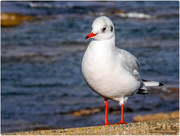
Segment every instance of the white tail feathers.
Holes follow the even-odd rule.
[[[142,80],[146,87],[147,85],[147,87],[150,86],[163,86],[163,84],[159,82],[154,81],[150,81],[142,79]]]

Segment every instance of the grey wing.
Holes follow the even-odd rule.
[[[130,53],[122,49],[119,49],[118,47],[118,51],[122,61],[122,63],[125,69],[127,69],[137,80],[138,81],[140,82],[140,86],[137,92],[139,94],[147,94],[149,93],[141,78],[140,79],[139,68],[140,65],[137,59]]]
[[[138,81],[140,80],[139,69],[140,64],[139,63],[137,59],[130,53],[125,50],[121,49],[118,48],[119,56],[121,57],[122,63],[125,69],[129,71]]]

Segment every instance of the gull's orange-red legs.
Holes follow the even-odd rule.
[[[123,121],[123,114],[124,104],[122,104],[121,107],[121,121],[117,123],[114,124],[127,124],[127,123]]]
[[[110,123],[108,121],[108,102],[106,98],[105,99],[104,103],[105,101],[105,124],[103,125],[109,125]]]

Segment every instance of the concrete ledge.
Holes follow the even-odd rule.
[[[24,132],[20,132],[1,134],[4,135],[179,135],[179,119],[174,119],[172,120],[154,121],[146,122],[130,123],[126,124],[103,126],[84,127],[80,128],[61,129],[48,130],[34,131]]]

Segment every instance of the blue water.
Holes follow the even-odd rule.
[[[2,47],[1,56],[2,57],[1,64],[1,96],[2,100],[1,102],[2,110],[1,114],[2,124],[2,132],[8,132],[32,130],[39,127],[54,128],[79,127],[97,125],[103,124],[104,116],[104,112],[88,116],[83,116],[77,117],[72,115],[64,114],[73,111],[88,108],[104,107],[103,98],[95,93],[88,87],[83,78],[81,72],[81,62],[84,51],[89,42],[84,40],[87,34],[91,32],[91,26],[92,22],[100,13],[106,15],[111,18],[115,26],[116,36],[116,46],[127,50],[137,57],[141,65],[141,74],[143,78],[151,80],[156,80],[168,85],[178,86],[179,80],[179,21],[179,2],[134,2],[56,2],[1,2],[2,12],[12,12],[36,16],[35,20],[27,22],[15,27],[1,28],[1,43]],[[155,95],[140,96],[142,95],[134,95],[125,105],[126,109],[131,109],[131,113],[125,110],[125,117],[127,122],[132,122],[135,115],[162,112],[169,112],[179,109],[179,101],[174,99],[164,100],[159,96]],[[122,10],[127,14],[133,12],[150,15],[150,18],[130,17],[123,18],[112,12],[118,10]],[[110,122],[117,122],[120,118],[120,114],[110,114]],[[118,106],[118,103],[110,101],[110,106]]]

